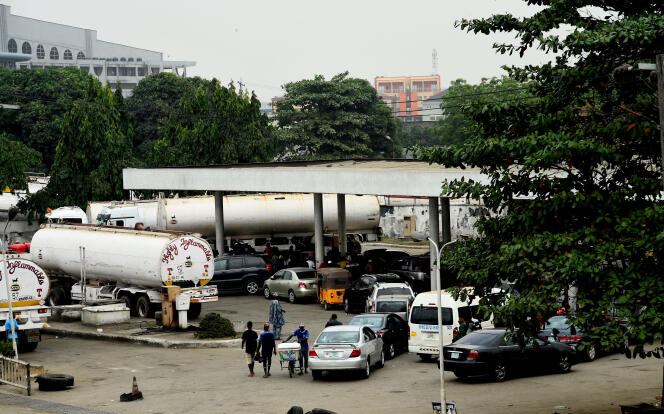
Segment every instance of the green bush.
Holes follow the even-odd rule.
[[[219,313],[207,313],[200,323],[200,328],[198,334],[198,338],[203,339],[230,337],[235,337],[236,333],[230,320],[221,316]]]
[[[0,355],[4,356],[5,357],[14,357],[14,354],[12,342],[6,341],[1,341],[0,344]]]

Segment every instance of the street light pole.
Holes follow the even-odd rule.
[[[16,339],[15,321],[13,312],[9,278],[7,267],[7,258],[6,237],[5,239],[6,230],[10,221],[16,216],[18,210],[14,207],[10,207],[8,211],[8,217],[2,233],[2,276],[5,280],[6,294],[7,292],[8,307],[12,338],[12,343],[14,354],[14,359],[18,359],[18,353]]]
[[[391,142],[392,146],[392,159],[394,159],[395,155],[395,150],[394,143],[393,139],[389,136],[385,136],[386,139]]]
[[[436,242],[434,242],[431,238],[427,238],[436,250],[435,283],[437,294],[437,320],[439,332],[439,363],[440,385],[441,414],[446,414],[446,397],[445,393],[444,370],[443,339],[442,310],[441,304],[442,304],[441,284],[440,277],[440,251]]]

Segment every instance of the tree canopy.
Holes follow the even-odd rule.
[[[18,141],[11,140],[6,133],[0,133],[0,167],[0,192],[8,188],[11,190],[23,190],[27,189],[26,173],[40,164],[41,160],[41,154]]]
[[[501,295],[486,306],[497,318],[524,335],[534,335],[535,319],[551,316],[559,306],[555,300],[571,288],[577,289],[576,299],[577,312],[569,317],[579,326],[589,323],[588,334],[600,348],[622,347],[626,340],[637,345],[635,354],[647,356],[640,344],[662,339],[664,328],[664,264],[664,207],[661,200],[662,174],[658,124],[656,76],[649,72],[628,69],[642,62],[652,62],[657,54],[664,53],[664,4],[658,1],[571,1],[542,2],[525,1],[542,7],[530,17],[519,18],[507,13],[457,22],[460,28],[478,34],[509,32],[516,36],[515,43],[493,44],[497,52],[524,55],[534,47],[556,55],[544,65],[506,68],[508,76],[528,86],[528,96],[461,108],[463,114],[473,121],[476,132],[462,145],[419,150],[421,158],[454,167],[477,166],[491,179],[488,185],[465,181],[446,183],[442,192],[481,199],[496,214],[479,223],[480,238],[461,242],[445,259],[465,284],[475,286],[481,294],[509,279],[520,295]],[[565,36],[557,30],[561,25],[571,29]]]
[[[284,84],[286,93],[283,99],[277,103],[276,119],[280,129],[281,159],[371,158],[392,155],[392,143],[385,136],[395,137],[397,122],[392,116],[389,107],[383,103],[370,83],[362,79],[348,77],[348,71],[332,77],[328,82],[322,75],[317,75],[313,78]],[[399,143],[395,141],[395,147],[399,148]]]

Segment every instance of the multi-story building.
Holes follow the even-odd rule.
[[[435,122],[440,120],[444,118],[445,114],[442,108],[443,101],[443,97],[449,92],[449,89],[445,89],[433,95],[426,99],[422,99],[422,121],[426,121]]]
[[[440,75],[430,75],[428,76],[379,77],[374,77],[374,85],[378,94],[392,110],[392,115],[405,122],[423,121],[423,106],[422,101],[427,99],[441,91]]]
[[[97,39],[97,31],[24,17],[10,14],[10,6],[0,4],[0,65],[22,69],[29,69],[53,67],[76,67],[95,76],[104,84],[108,83],[115,89],[119,84],[125,96],[129,95],[138,82],[147,75],[167,70],[186,77],[186,68],[196,65],[191,61],[165,61],[161,52],[143,49],[105,41]],[[8,54],[17,54],[17,59],[7,58]]]

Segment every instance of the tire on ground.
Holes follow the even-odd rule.
[[[74,385],[74,377],[70,375],[64,374],[45,374],[38,376],[36,380],[39,384],[39,391],[54,391],[63,390]]]

